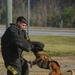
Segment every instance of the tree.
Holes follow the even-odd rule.
[[[61,16],[54,11],[52,11],[52,13],[51,11],[49,15],[48,13],[47,22],[47,26],[52,27],[59,27],[60,17]]]
[[[70,7],[66,7],[65,6],[64,11],[62,14],[62,18],[64,21],[64,27],[73,27],[73,25],[75,21],[75,7],[73,6],[68,6]]]

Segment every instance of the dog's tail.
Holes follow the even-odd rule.
[[[75,72],[73,70],[69,70],[66,72],[71,72],[71,75],[75,75]]]

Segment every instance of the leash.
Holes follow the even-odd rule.
[[[54,60],[52,58],[45,54],[45,57],[46,55],[49,59],[50,57],[51,62],[52,61]],[[44,52],[51,52],[53,50],[44,50]]]
[[[45,54],[45,56],[47,56],[50,60],[50,61],[54,60],[52,58]]]

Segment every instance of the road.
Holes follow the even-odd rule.
[[[31,30],[30,33],[30,35],[44,35],[57,36],[75,36],[75,31],[73,30],[46,30],[48,31],[44,30]]]
[[[75,30],[30,30],[30,33],[28,34],[33,35],[43,35],[56,36],[75,36]],[[5,29],[0,29],[0,39],[1,37],[5,31]]]

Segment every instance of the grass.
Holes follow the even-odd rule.
[[[41,42],[45,44],[44,50],[47,55],[52,56],[74,56],[75,54],[75,37],[61,36],[30,36],[32,42],[33,41],[37,41]],[[30,52],[29,54],[32,55],[34,54]],[[27,53],[26,52],[26,54],[27,54]]]
[[[34,41],[39,41],[45,44],[44,50],[47,51],[46,53],[51,56],[64,56],[71,55],[75,55],[75,37],[71,37],[61,36],[30,36],[31,40]],[[48,52],[49,51],[51,52]]]

